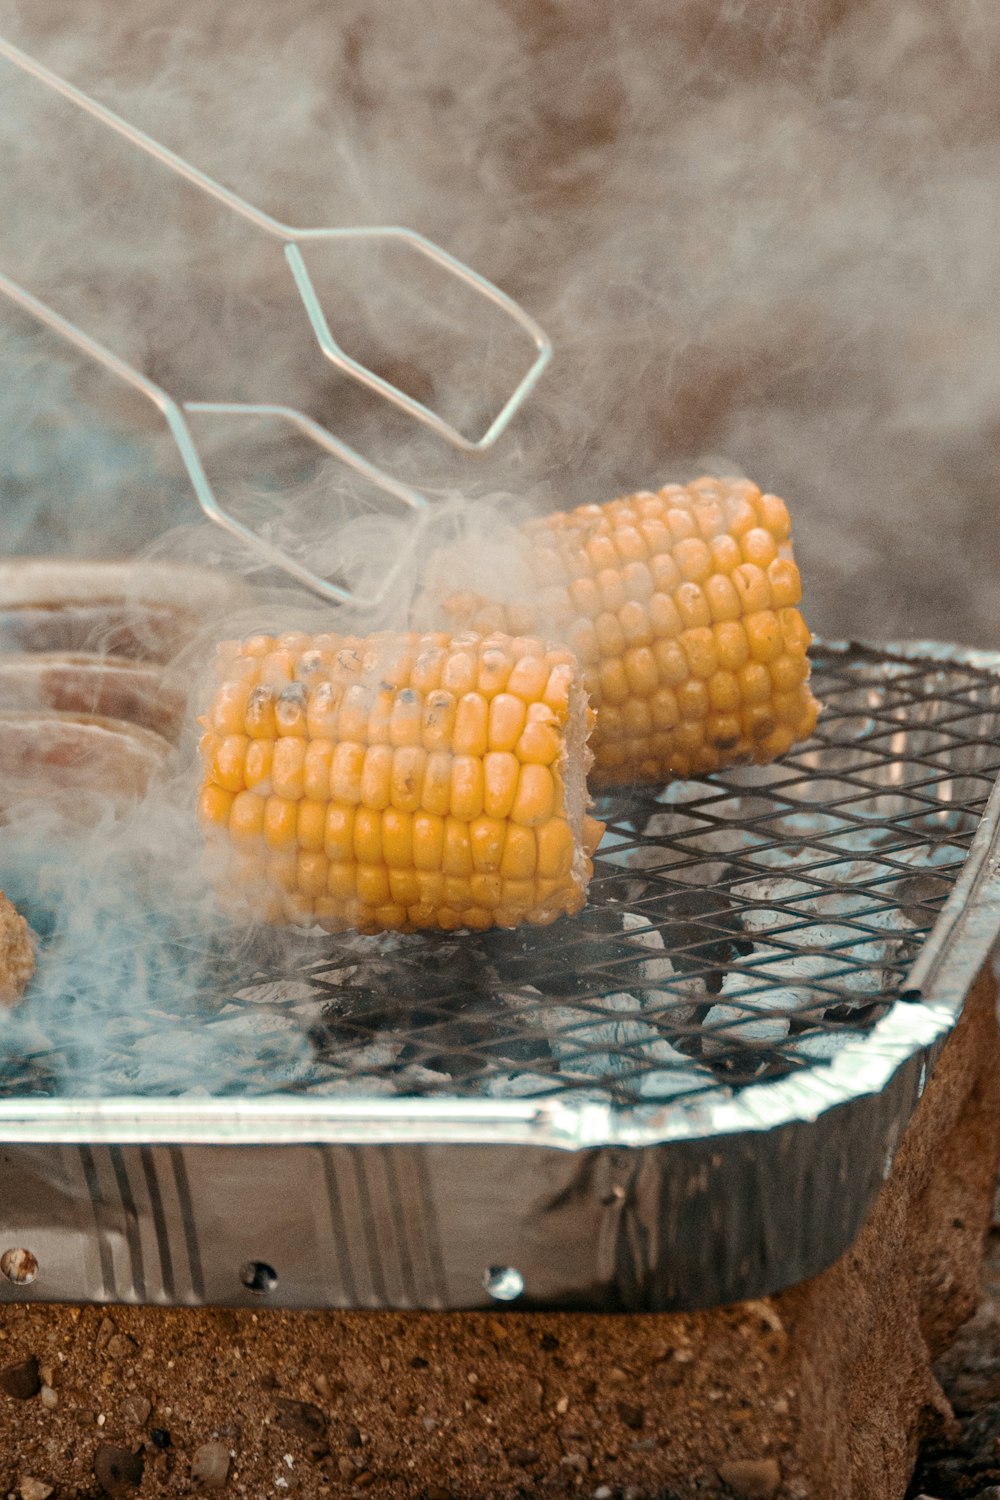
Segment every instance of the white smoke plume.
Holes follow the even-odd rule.
[[[314,346],[279,249],[2,64],[0,264],[182,398],[286,400],[429,492],[482,502],[499,491],[538,506],[578,502],[688,474],[710,454],[783,494],[793,509],[812,625],[827,634],[948,636],[986,645],[1000,641],[992,584],[1000,550],[992,505],[1000,388],[995,289],[1000,279],[999,125],[990,82],[1000,49],[1000,16],[970,0],[807,0],[791,8],[688,0],[670,6],[480,0],[409,4],[153,0],[125,11],[111,0],[1,0],[0,31],[262,208],[298,225],[406,224],[429,235],[519,298],[554,338],[557,359],[520,420],[485,461],[460,457],[331,371]],[[154,415],[62,356],[49,339],[3,309],[2,475],[5,545],[15,550],[135,550],[197,514]],[[407,314],[419,293],[442,293],[399,256],[313,254],[324,307],[349,346],[474,430],[529,352],[476,303],[443,310],[430,332]],[[340,496],[340,467],[244,424],[238,433],[204,429],[205,448],[248,506],[297,528],[300,495]],[[404,271],[411,296],[388,295]]]
[[[479,522],[490,534],[524,511],[596,500],[716,468],[745,473],[789,501],[812,629],[831,637],[936,637],[1000,647],[995,467],[1000,433],[1000,104],[1000,11],[974,0],[802,0],[778,7],[749,0],[644,0],[614,8],[595,0],[280,0],[141,0],[0,0],[0,32],[263,210],[300,226],[408,225],[441,244],[520,300],[554,339],[555,362],[506,436],[482,459],[459,455],[332,370],[315,347],[280,247],[0,61],[0,267],[181,400],[273,402],[299,408],[431,499],[434,538]],[[144,551],[250,568],[238,545],[203,522],[159,415],[0,299],[0,546],[5,552],[128,555]],[[469,431],[481,431],[531,354],[508,324],[403,255],[370,248],[306,251],[326,313],[347,348]],[[261,530],[326,570],[373,577],[413,536],[405,518],[309,445],[268,424],[212,421],[195,428],[219,491]],[[94,890],[66,913],[56,952],[72,956],[115,926]],[[107,973],[138,1018],[155,994],[118,934]],[[177,790],[154,824],[174,851],[163,888],[184,884],[187,862]],[[420,554],[409,554],[385,616],[400,625],[419,582]],[[52,1019],[75,1034],[58,971],[42,973]],[[115,860],[142,864],[149,829],[135,827]],[[308,627],[316,601],[284,593],[282,607]],[[8,881],[26,867],[7,838]],[[47,867],[59,910],[57,842]]]

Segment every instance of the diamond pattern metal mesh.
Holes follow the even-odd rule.
[[[198,1085],[223,1094],[283,1092],[354,1097],[407,1096],[542,1098],[566,1092],[620,1104],[651,1103],[813,1068],[857,1031],[871,1026],[896,996],[960,869],[1000,766],[1000,679],[972,665],[910,661],[872,650],[814,652],[814,686],[825,706],[815,738],[777,765],[603,797],[596,811],[607,823],[586,911],[551,928],[434,938],[421,935],[375,939],[271,932],[216,953],[187,984],[172,982],[156,1013],[117,1027],[94,1062],[89,1092],[172,1094]],[[24,1045],[5,1065],[2,1092],[62,1092],[57,1052]],[[228,1061],[204,1076],[205,1057]]]

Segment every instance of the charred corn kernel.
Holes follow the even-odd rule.
[[[309,696],[307,711],[307,734],[312,739],[324,739],[333,741],[337,733],[341,695],[340,686],[329,681],[321,681],[314,686]],[[248,725],[248,732],[254,732]]]
[[[478,692],[488,699],[492,698],[506,687],[513,665],[508,655],[501,647],[488,645],[480,652],[477,685]]]
[[[817,708],[807,686],[809,633],[799,612],[801,581],[791,553],[789,517],[784,503],[747,480],[703,478],[685,486],[673,485],[529,522],[525,529],[532,598],[515,601],[519,616],[538,634],[565,641],[578,655],[597,716],[593,740],[596,783],[638,777],[660,779],[759,757],[786,737],[776,729],[790,730],[793,743],[811,733]],[[779,725],[761,740],[759,717],[751,715],[754,733],[733,739],[731,720],[747,706],[765,706],[762,679],[756,671],[746,674],[753,698],[741,696],[744,667],[768,667]],[[483,629],[485,617],[496,623],[498,605],[467,592],[444,600],[442,608],[452,625]],[[514,751],[521,736],[500,728],[504,705],[489,722],[489,749]],[[507,692],[536,700],[539,689],[523,664],[508,679]],[[712,685],[707,704],[700,690],[685,687],[690,678]],[[708,745],[703,722],[709,713],[717,716]],[[501,608],[502,623],[509,630],[515,604]],[[680,695],[676,705],[664,692]]]
[[[452,756],[447,750],[430,751],[425,767],[422,794],[423,809],[427,812],[442,817],[448,814],[450,805]]]
[[[294,682],[282,689],[275,700],[274,707],[275,722],[278,735],[302,737],[306,736],[307,698],[306,689],[302,683]]]
[[[430,751],[441,749],[450,751],[453,741],[457,706],[454,694],[445,689],[438,689],[429,693],[424,702],[422,718],[422,745]]]
[[[390,788],[390,802],[395,809],[414,813],[422,804],[422,785],[428,753],[418,744],[399,747],[392,752],[392,768]]]
[[[229,891],[266,919],[376,932],[390,927],[450,930],[553,920],[582,906],[590,866],[584,839],[588,732],[593,722],[578,661],[568,647],[525,636],[373,636],[363,639],[289,632],[276,640],[261,636],[246,653],[234,642],[220,647],[218,688],[205,716],[201,750],[205,771],[197,816],[232,848]],[[646,539],[635,526],[621,544],[618,581],[605,578],[599,596],[607,639],[630,639],[628,668],[617,663],[625,695],[657,677],[644,605],[655,596]],[[627,733],[653,732],[652,709],[636,700],[623,716]],[[590,568],[589,555],[579,546],[576,564]],[[618,598],[625,579],[635,599]],[[613,601],[623,613],[620,620],[605,607]],[[785,671],[790,693],[801,686]]]
[[[275,691],[272,687],[257,685],[248,695],[244,717],[245,733],[254,738],[272,740],[277,735],[277,726],[275,712]]]
[[[394,696],[389,723],[389,740],[394,747],[419,746],[421,742],[422,701],[420,695],[410,688],[403,688]]]

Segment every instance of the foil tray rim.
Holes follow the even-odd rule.
[[[122,1097],[0,1099],[0,1141],[13,1144],[157,1144],[235,1146],[360,1145],[530,1146],[571,1151],[621,1147],[642,1148],[749,1134],[815,1121],[833,1109],[884,1093],[896,1075],[919,1056],[919,1098],[937,1053],[958,1018],[965,997],[1000,931],[1000,782],[998,778],[960,874],[897,999],[870,1031],[848,1040],[833,1058],[792,1076],[661,1105],[613,1106],[588,1100],[514,1101],[423,1099],[289,1099],[283,1096],[150,1098]],[[931,641],[816,641],[828,653],[867,651],[904,660],[974,667],[1000,676],[1000,652]]]

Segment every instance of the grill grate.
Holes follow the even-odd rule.
[[[596,812],[608,822],[586,911],[551,928],[457,937],[340,937],[268,932],[237,948],[217,945],[198,969],[197,994],[174,973],[158,1009],[116,1021],[93,1055],[89,1088],[96,1093],[175,1094],[200,1083],[221,1094],[299,1093],[353,1097],[543,1098],[566,1093],[623,1105],[688,1097],[814,1067],[901,997],[908,972],[961,868],[1000,766],[1000,679],[974,664],[917,660],[876,650],[825,648],[814,652],[814,684],[825,706],[815,738],[779,764],[602,798]],[[61,1093],[61,1050],[25,1040],[7,1057],[0,1093]],[[206,1081],[195,1069],[206,1056],[228,1058]]]

